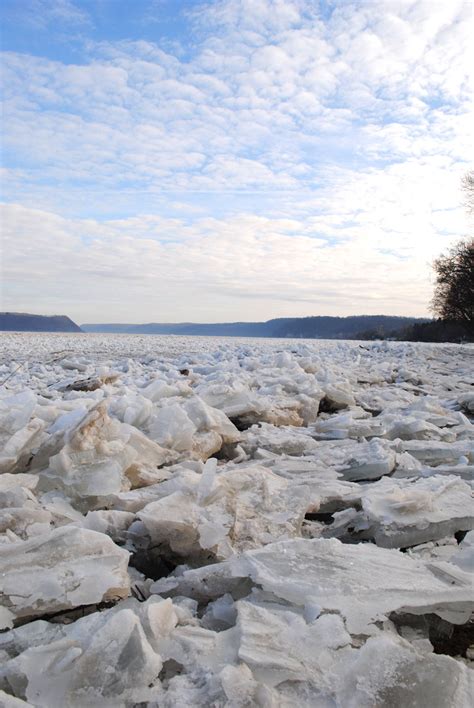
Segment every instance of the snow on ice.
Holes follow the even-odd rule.
[[[473,693],[473,626],[474,518],[472,496],[474,461],[473,346],[330,341],[225,339],[113,335],[3,334],[0,340],[0,667],[0,706],[75,707],[81,706],[172,708],[186,705],[221,708],[304,708],[470,707]]]

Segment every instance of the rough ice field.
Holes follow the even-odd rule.
[[[474,688],[471,664],[474,654],[472,632],[474,543],[472,489],[474,462],[474,347],[451,345],[99,335],[4,334],[0,335],[0,687],[0,705],[57,708],[86,706],[170,708],[187,706],[287,708],[470,707]]]

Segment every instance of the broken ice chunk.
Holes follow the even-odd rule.
[[[474,415],[474,392],[467,392],[462,394],[458,397],[457,401],[462,410],[464,410],[467,414]]]
[[[199,503],[204,502],[211,492],[214,485],[216,475],[217,463],[217,459],[213,458],[207,460],[204,466],[200,483],[197,492],[197,498]]]
[[[453,555],[448,560],[458,566],[466,572],[473,573],[474,575],[474,531],[470,531],[461,542]]]
[[[0,398],[0,441],[3,445],[12,435],[26,426],[32,416],[37,400],[36,395],[30,390],[26,390],[18,394],[10,395]]]
[[[113,706],[141,702],[149,697],[149,685],[156,680],[162,666],[161,658],[151,647],[138,617],[131,609],[122,609],[116,612],[96,613],[61,628],[62,637],[45,644],[40,644],[27,649],[7,664],[4,670],[9,683],[17,692],[38,705],[51,707],[96,705]]]
[[[129,512],[113,510],[101,510],[88,512],[86,516],[80,521],[72,522],[77,526],[104,534],[110,537],[116,543],[124,543],[127,538],[126,532],[128,528],[134,520],[134,514]]]
[[[0,475],[0,541],[7,540],[2,534],[14,534],[22,539],[49,531],[52,520],[52,514],[43,508],[36,498],[31,490],[20,485],[24,476],[27,485],[29,475],[16,475]],[[2,486],[2,479],[7,476],[18,481],[16,486],[7,483]]]
[[[50,459],[48,471],[41,473],[40,486],[45,490],[60,488],[77,504],[87,510],[94,499],[129,489],[132,483],[126,474],[131,466],[130,477],[135,482],[140,479],[140,475],[148,469],[153,473],[158,466],[174,459],[173,453],[162,448],[133,427],[110,418],[104,403],[100,403],[88,413],[78,425],[68,433],[66,443],[59,452]]]
[[[134,449],[126,445],[128,436],[122,432],[122,424],[109,418],[105,405],[101,403],[95,408],[69,433],[67,442],[60,452],[50,459],[49,469],[42,477],[41,483],[44,489],[57,488],[63,489],[72,499],[78,499],[106,495],[129,487],[123,474],[136,456]]]
[[[237,603],[238,616],[237,624],[240,634],[239,658],[251,668],[256,679],[272,686],[276,686],[284,681],[307,681],[322,687],[326,684],[324,674],[334,660],[333,653],[351,644],[351,638],[345,629],[341,616],[336,614],[327,614],[320,617],[309,625],[301,615],[290,608],[274,603],[266,605],[242,600]]]
[[[34,708],[33,704],[27,702],[20,699],[7,694],[4,691],[0,690],[0,708]]]
[[[237,607],[231,595],[230,594],[226,594],[207,605],[206,611],[202,619],[202,625],[207,628],[219,631],[235,625],[237,614]]]
[[[176,403],[159,409],[152,417],[149,429],[151,438],[163,446],[178,451],[185,451],[192,449],[193,437],[197,430],[196,427],[182,407]]]
[[[220,449],[224,443],[234,443],[239,441],[240,437],[238,430],[222,411],[208,405],[196,395],[185,400],[184,404],[174,403],[164,406],[154,413],[150,420],[149,427],[151,437],[162,445],[173,449],[179,452],[188,452],[196,459],[205,460]]]
[[[184,407],[187,414],[195,425],[197,430],[201,432],[204,431],[214,430],[226,438],[226,442],[235,442],[239,437],[238,432],[235,427],[223,412],[209,406],[197,396],[195,396],[185,402]]]
[[[327,384],[323,386],[324,392],[325,395],[320,404],[321,410],[333,412],[355,405],[355,400],[348,383],[340,383],[338,384]]]
[[[341,473],[344,480],[353,481],[376,479],[391,473],[395,467],[395,454],[386,442],[378,439],[372,439],[369,443],[359,443],[353,450],[353,453],[341,464],[337,468]]]
[[[396,550],[383,549],[371,544],[347,545],[335,539],[297,539],[271,544],[218,564],[194,570],[185,570],[180,576],[170,577],[156,582],[151,591],[163,594],[187,594],[198,599],[214,599],[227,592],[242,597],[249,592],[253,584],[281,599],[303,608],[309,603],[317,605],[327,612],[338,612],[345,618],[347,630],[352,634],[370,635],[375,632],[374,622],[382,621],[392,612],[402,611],[417,614],[433,612],[457,625],[466,622],[472,610],[471,576],[451,564],[417,561]]]
[[[449,705],[458,708],[469,708],[472,704],[472,697],[474,689],[473,677],[474,673],[462,663],[447,656],[421,652],[402,639],[391,635],[381,634],[368,640],[362,648],[342,658],[336,671],[338,677],[336,692],[339,705],[349,708],[376,708],[392,706],[430,706],[430,708],[444,708]]]
[[[400,442],[401,451],[405,451],[409,453],[421,462],[427,465],[435,466],[443,464],[456,464],[461,456],[465,456],[469,461],[474,462],[474,442],[469,440],[453,442],[410,440]]]
[[[261,546],[278,538],[296,535],[301,528],[304,516],[309,507],[313,510],[319,508],[319,496],[303,485],[294,487],[285,480],[260,466],[231,469],[214,476],[216,461],[208,461],[198,485],[190,474],[177,476],[161,485],[162,498],[148,504],[138,512],[138,517],[145,525],[153,545],[164,544],[180,555],[185,556],[203,557],[209,557],[209,551],[218,558],[224,558],[242,549]],[[165,485],[169,485],[169,491],[165,492]]]
[[[261,423],[259,426],[255,425],[248,429],[242,432],[242,437],[241,446],[247,454],[254,456],[258,449],[263,449],[274,453],[281,454],[296,455],[296,456],[308,454],[318,450],[319,443],[313,439],[309,430],[305,428],[296,428],[288,426],[277,427],[268,423]]]
[[[447,442],[454,442],[456,439],[456,434],[449,429],[439,427],[425,420],[412,416],[405,415],[403,419],[400,419],[396,416],[390,415],[382,417],[382,420],[386,421],[386,429],[385,437],[391,440],[399,439],[404,440],[437,440]]]
[[[219,675],[225,695],[228,701],[225,705],[229,706],[273,706],[275,704],[270,693],[265,690],[267,688],[255,681],[251,671],[246,664],[243,663],[236,666],[229,664],[223,668]]]
[[[42,432],[46,426],[45,422],[36,417],[32,417],[37,400],[36,396],[32,391],[26,390],[21,393],[0,398],[0,473],[23,472],[34,448],[39,441]]]
[[[412,482],[384,479],[366,489],[362,497],[362,508],[370,526],[370,532],[378,546],[389,548],[404,548],[452,535],[458,531],[469,530],[474,527],[474,516],[471,489],[465,482],[456,477],[434,476]]]
[[[111,539],[103,534],[70,526],[64,526],[30,540],[0,546],[0,596],[3,606],[16,618],[29,618],[115,598],[126,597],[129,591],[129,579],[127,574],[128,552],[115,545]]]
[[[33,491],[36,487],[38,483],[38,479],[37,475],[24,473],[18,474],[4,473],[0,475],[0,493],[8,491],[17,487],[21,487]]]

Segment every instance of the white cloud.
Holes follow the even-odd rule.
[[[165,219],[152,215],[100,222],[90,219],[68,219],[16,205],[5,205],[3,219],[5,235],[4,267],[7,274],[2,306],[6,309],[32,309],[48,312],[57,311],[58,306],[80,321],[111,320],[146,321],[253,319],[292,314],[380,313],[424,315],[430,295],[429,251],[424,240],[419,246],[404,242],[405,260],[394,254],[390,240],[378,243],[378,226],[368,221],[369,207],[357,224],[340,228],[339,240],[331,245],[314,235],[316,231],[332,232],[331,222],[317,224],[295,219],[270,219],[244,213],[227,219],[196,217],[192,223],[179,219]]]
[[[194,60],[186,63],[145,42],[91,45],[92,60],[78,67],[21,55],[6,55],[7,70],[6,143],[25,160],[42,163],[43,174],[85,180],[88,164],[94,181],[110,183],[110,164],[114,161],[116,184],[159,183],[168,189],[220,189],[221,172],[214,164],[235,162],[235,171],[242,176],[241,161],[250,159],[260,163],[246,187],[268,189],[289,186],[295,169],[338,159],[338,155],[306,155],[304,143],[320,136],[359,132],[351,153],[362,164],[366,159],[415,156],[428,151],[454,151],[456,157],[466,154],[466,131],[459,132],[457,123],[468,120],[471,107],[466,92],[469,64],[465,52],[469,19],[464,2],[440,3],[363,3],[338,5],[325,25],[300,2],[236,1],[213,4],[201,11],[199,16],[213,19],[222,33],[205,37]],[[285,173],[272,167],[274,146],[287,148]],[[429,120],[431,95],[439,103],[439,92],[453,104],[437,107],[434,126]],[[260,39],[259,46],[242,41],[242,30],[249,25]],[[208,156],[209,169],[202,160],[188,164],[189,153]],[[199,168],[184,179],[178,163],[185,169]],[[236,179],[235,189],[246,186]],[[215,60],[209,65],[210,51]]]
[[[12,13],[13,17],[20,23],[24,23],[36,29],[43,30],[49,27],[80,27],[89,26],[91,22],[89,14],[77,4],[71,0],[22,0],[17,3],[7,10]]]
[[[3,295],[9,307],[66,309],[81,320],[96,318],[100,302],[100,319],[223,319],[292,314],[370,312],[424,314],[430,298],[429,260],[464,232],[459,184],[470,154],[472,109],[469,92],[470,10],[462,0],[447,3],[422,0],[334,3],[321,16],[318,3],[301,0],[221,0],[193,8],[194,48],[184,57],[147,41],[87,42],[82,64],[69,64],[19,53],[5,53],[4,147],[9,167],[5,186],[6,201],[19,203],[8,211],[11,234],[4,254],[6,286]],[[47,11],[70,23],[88,20],[70,0],[56,0]],[[126,306],[116,295],[122,281],[132,284]],[[73,269],[61,264],[71,249]],[[80,301],[85,297],[95,301],[81,309]],[[40,275],[44,296],[35,287]]]

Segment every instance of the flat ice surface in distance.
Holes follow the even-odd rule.
[[[92,706],[170,708],[177,706],[294,708],[466,707],[472,705],[474,648],[472,634],[474,544],[472,489],[474,462],[474,346],[407,343],[84,334],[0,333],[0,648],[0,705],[54,708]]]

